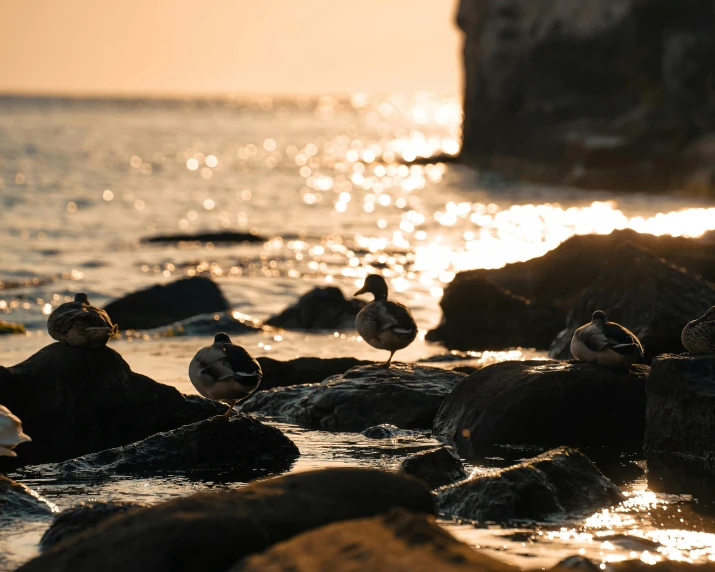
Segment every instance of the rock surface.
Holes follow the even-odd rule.
[[[293,474],[257,482],[241,488],[222,492],[201,493],[169,501],[114,517],[90,531],[63,542],[21,567],[22,571],[124,572],[128,570],[171,570],[175,572],[226,570],[247,555],[265,550],[271,546],[308,530],[334,522],[378,515],[398,506],[415,513],[434,514],[433,499],[424,485],[413,479],[377,470],[350,468],[335,468]]]
[[[590,363],[531,360],[502,362],[482,369],[462,380],[442,404],[435,418],[433,429],[435,435],[455,440],[458,444],[476,447],[489,444],[517,444],[526,443],[548,445],[639,445],[642,441],[645,424],[646,401],[644,388],[649,369],[645,366],[632,366],[628,372],[616,372]]]
[[[111,474],[175,474],[179,473],[198,474],[202,473],[219,474],[242,480],[250,480],[262,475],[288,470],[300,453],[294,443],[279,430],[243,414],[227,418],[220,416],[185,425],[167,432],[158,433],[135,443],[94,453],[53,465],[26,467],[22,472],[29,474],[64,476],[107,476]]]
[[[40,541],[40,549],[44,551],[69,537],[93,528],[112,517],[133,510],[150,506],[144,503],[128,501],[110,501],[106,502],[96,501],[92,501],[79,504],[63,511],[57,515],[51,525],[45,532]]]
[[[396,509],[387,514],[375,517],[331,524],[302,534],[274,546],[266,552],[246,558],[230,569],[230,572],[324,572],[342,570],[384,572],[431,572],[435,571],[454,572],[519,572],[517,568],[475,551],[440,528],[431,518]]]
[[[25,329],[24,325],[16,323],[0,320],[0,335],[15,334],[24,334],[26,330]]]
[[[224,243],[247,243],[266,242],[266,238],[253,233],[219,231],[221,232],[208,232],[192,234],[174,234],[158,235],[146,238],[142,241],[149,243],[169,243],[192,242],[210,242],[215,244]]]
[[[178,280],[165,285],[158,285],[131,293],[110,303],[104,308],[112,319],[113,323],[118,325],[120,330],[138,330],[158,328],[195,316],[208,313],[220,313],[231,309],[219,288],[211,279],[203,277],[192,277]]]
[[[715,185],[712,144],[707,144],[715,130],[715,101],[711,96],[715,81],[710,72],[715,66],[715,17],[710,0],[603,0],[591,3],[575,3],[570,0],[461,0],[457,20],[465,34],[464,53],[465,80],[462,161],[527,180],[560,183],[588,188],[653,191],[686,188],[695,193],[711,193]]]
[[[321,382],[330,376],[342,374],[354,367],[373,364],[374,362],[347,357],[343,358],[327,358],[303,357],[286,361],[282,361],[263,356],[257,359],[263,372],[260,389],[265,390],[277,387]]]
[[[618,503],[624,498],[619,489],[597,469],[587,457],[578,451],[564,447],[559,447],[517,465],[499,470],[489,475],[478,475],[437,491],[439,512],[450,516],[478,521],[543,520],[549,517],[589,511]]]
[[[264,331],[263,325],[259,320],[232,312],[204,314],[176,322],[155,332],[160,336],[202,336],[211,337],[221,332],[231,335],[249,334]]]
[[[516,296],[476,275],[461,273],[447,286],[440,304],[444,315],[439,326],[427,334],[426,341],[441,342],[451,349],[466,350],[470,349],[489,350],[499,350],[517,347],[547,348],[563,325],[561,313],[551,306],[532,304],[529,300]]]
[[[550,357],[565,359],[571,358],[570,342],[575,330],[583,324],[590,322],[593,311],[600,309],[605,311],[609,319],[626,327],[639,338],[643,346],[645,355],[643,362],[650,363],[655,356],[662,353],[682,351],[681,334],[683,327],[690,321],[700,316],[715,303],[715,288],[704,281],[680,271],[637,244],[626,242],[619,245],[596,277],[575,303],[567,319],[566,327],[557,337],[550,350]]]
[[[11,524],[13,520],[18,518],[39,517],[45,517],[52,514],[56,509],[43,498],[23,484],[12,480],[0,474],[0,527],[4,524]]]
[[[225,411],[224,405],[196,396],[185,396],[172,387],[158,383],[145,376],[133,372],[117,352],[107,347],[99,349],[77,348],[56,343],[45,347],[25,361],[10,368],[0,367],[0,402],[7,406],[22,420],[24,429],[34,440],[23,445],[22,456],[4,461],[12,466],[56,462],[134,442],[154,434],[207,418]]]
[[[444,446],[411,455],[400,464],[399,472],[410,475],[423,481],[432,489],[451,484],[467,478],[467,474],[459,457],[452,448]]]
[[[357,299],[346,299],[340,289],[332,286],[326,287],[316,287],[305,294],[293,305],[285,309],[279,314],[268,319],[265,323],[271,326],[292,330],[353,330],[355,318],[360,309],[365,306],[365,302]]]
[[[394,362],[390,369],[380,366],[364,366],[352,368],[344,374],[331,377],[318,384],[307,384],[257,392],[238,406],[242,412],[255,412],[265,415],[286,418],[314,428],[343,431],[361,431],[371,426],[386,423],[405,429],[429,428],[440,405],[457,383],[464,378],[463,374],[440,369]]]

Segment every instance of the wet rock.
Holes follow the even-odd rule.
[[[318,384],[301,385],[256,392],[239,406],[242,412],[255,412],[265,415],[285,418],[315,428],[344,431],[361,431],[371,426],[388,423],[404,429],[429,428],[440,405],[457,383],[463,378],[463,374],[440,369],[394,362],[390,369],[380,366],[363,366],[352,368],[344,374],[331,377]]]
[[[159,336],[203,336],[210,337],[221,332],[233,335],[249,334],[264,331],[261,321],[235,312],[216,313],[204,314],[180,321],[155,331]]]
[[[211,279],[204,277],[192,277],[175,281],[165,285],[156,285],[149,288],[131,293],[110,303],[104,308],[120,330],[135,330],[152,329],[171,324],[200,314],[225,312],[231,309],[219,288]]]
[[[649,458],[649,468],[652,463],[650,457],[661,457],[661,463],[667,463],[669,458],[674,463],[691,461],[692,470],[693,477],[698,473],[715,474],[715,355],[696,356],[684,355],[662,355],[653,361],[651,372],[646,383],[647,402],[646,417],[645,448]]]
[[[486,367],[463,379],[442,404],[435,418],[433,429],[435,435],[455,440],[458,444],[475,447],[490,444],[531,444],[554,445],[561,443],[573,445],[641,445],[645,426],[646,395],[644,390],[649,367],[639,365],[633,366],[626,372],[616,372],[590,363],[532,360],[503,362]]]
[[[81,475],[104,476],[110,474],[171,474],[182,473],[197,474],[204,473],[217,474],[243,480],[249,480],[258,476],[288,470],[299,454],[296,445],[279,430],[250,417],[240,415],[227,418],[219,416],[182,426],[173,430],[156,434],[135,443],[94,453],[53,465],[43,465],[23,468],[23,474],[54,475],[58,476]]]
[[[264,242],[268,239],[254,233],[221,231],[217,232],[207,232],[192,234],[187,234],[181,233],[175,234],[157,235],[143,239],[143,242],[152,243],[170,243],[193,242],[199,242],[203,243],[210,242],[216,244],[251,243]]]
[[[51,525],[45,532],[40,541],[40,548],[43,552],[69,537],[95,527],[99,524],[116,515],[140,508],[150,506],[144,503],[129,501],[110,501],[106,502],[96,501],[91,501],[79,504],[63,511],[57,515]]]
[[[500,350],[514,347],[547,348],[563,324],[561,313],[551,306],[534,304],[477,276],[461,273],[447,286],[440,304],[443,312],[443,317],[438,327],[428,332],[425,340],[442,343],[451,349],[466,350],[472,349],[487,350]]]
[[[467,478],[467,474],[459,457],[452,448],[444,446],[411,455],[400,464],[399,471],[410,475],[423,481],[432,489],[451,484]]]
[[[24,325],[0,320],[0,335],[15,334],[24,334],[26,331]]]
[[[677,269],[637,244],[626,242],[618,246],[594,280],[575,303],[567,319],[566,327],[554,341],[549,352],[551,357],[562,359],[571,358],[570,341],[577,328],[590,321],[593,311],[600,309],[606,311],[609,319],[622,325],[637,335],[643,345],[645,356],[643,362],[650,363],[653,358],[661,353],[682,351],[681,334],[683,327],[695,317],[699,317],[715,303],[715,289],[706,282]]]
[[[471,571],[518,572],[517,568],[475,551],[439,527],[432,518],[413,514],[403,510],[396,509],[386,514],[367,519],[354,520],[332,524],[307,532],[274,546],[267,551],[246,558],[230,569],[230,572],[308,572],[334,570],[369,570],[375,572],[419,572],[438,571],[451,572]]]
[[[23,484],[12,480],[0,474],[0,526],[13,523],[11,522],[18,518],[45,517],[56,511],[55,507],[35,492]]]
[[[373,362],[348,357],[342,358],[327,358],[303,357],[286,361],[282,361],[267,357],[258,357],[263,373],[260,388],[264,390],[276,387],[320,382],[331,376],[344,373],[353,367],[372,364]]]
[[[354,330],[355,315],[365,306],[365,302],[357,299],[346,299],[340,289],[336,287],[317,287],[305,294],[293,305],[282,311],[279,315],[271,317],[266,321],[267,325],[278,327],[290,330]]]
[[[14,466],[62,461],[89,453],[135,442],[161,431],[165,431],[204,419],[225,411],[224,405],[196,396],[185,396],[172,387],[158,383],[145,376],[133,372],[117,352],[107,347],[96,349],[70,347],[56,343],[45,347],[25,361],[10,368],[0,367],[0,401],[14,412],[23,422],[23,428],[34,440],[23,445],[22,456],[6,460]]]
[[[467,480],[437,490],[439,511],[453,517],[465,518],[477,521],[543,520],[550,517],[590,511],[620,502],[624,498],[618,487],[605,477],[587,457],[578,451],[565,447],[560,447],[523,462],[488,475],[477,475]]]
[[[371,439],[391,439],[400,436],[402,430],[395,426],[390,424],[382,424],[370,427],[369,427],[360,433],[364,436]]]
[[[570,569],[579,570],[585,572],[600,572],[600,567],[587,557],[580,555],[574,555],[564,559],[557,563],[554,569]]]
[[[118,515],[93,530],[61,543],[20,568],[23,572],[84,571],[169,570],[176,572],[199,570],[225,570],[247,555],[265,550],[271,546],[308,530],[334,522],[377,515],[397,506],[416,513],[434,514],[432,496],[424,485],[413,479],[382,471],[352,468],[335,468],[287,475],[253,483],[245,487],[228,491],[200,493]]]

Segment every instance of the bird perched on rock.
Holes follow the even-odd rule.
[[[692,354],[715,354],[715,305],[705,312],[705,314],[699,318],[688,323],[683,330],[681,336],[681,340],[684,347]]]
[[[189,376],[193,385],[202,396],[227,403],[231,406],[223,416],[228,417],[233,410],[235,404],[244,399],[254,392],[260,383],[262,376],[262,371],[260,365],[254,357],[241,346],[233,344],[226,333],[217,333],[213,344],[199,350],[191,362],[189,368]]]
[[[117,333],[118,329],[105,311],[91,305],[86,294],[77,293],[73,302],[63,304],[57,307],[50,315],[47,324],[48,332],[52,338],[64,344],[79,347],[87,347],[94,348],[103,347]]]
[[[390,356],[385,364],[388,368],[395,352],[408,346],[415,338],[417,334],[417,325],[409,309],[402,304],[388,300],[388,287],[383,277],[379,275],[370,275],[366,279],[363,287],[355,293],[355,296],[371,292],[374,296],[374,300],[365,306],[356,316],[355,325],[357,331],[366,342],[373,347],[390,351]]]
[[[585,325],[578,328],[573,335],[570,346],[573,356],[580,361],[597,363],[603,366],[615,369],[626,369],[644,355],[642,346],[638,338],[631,332],[624,327],[616,323],[608,321],[606,315],[603,311],[599,310],[593,313],[591,323]]]
[[[17,456],[13,449],[20,443],[31,441],[31,438],[23,432],[20,419],[9,411],[6,407],[0,405],[0,456],[16,457]]]

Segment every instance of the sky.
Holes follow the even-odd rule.
[[[460,62],[461,36],[454,23],[457,0],[0,0],[0,92],[41,93],[166,95],[277,94],[323,94],[409,92],[424,90],[458,94],[461,80]]]

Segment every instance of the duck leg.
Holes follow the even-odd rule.
[[[237,401],[234,400],[229,402],[229,405],[227,411],[223,414],[220,416],[225,418],[229,418],[234,408]]]
[[[391,363],[391,361],[394,355],[395,351],[392,351],[387,361],[385,362],[384,367],[389,368]]]

